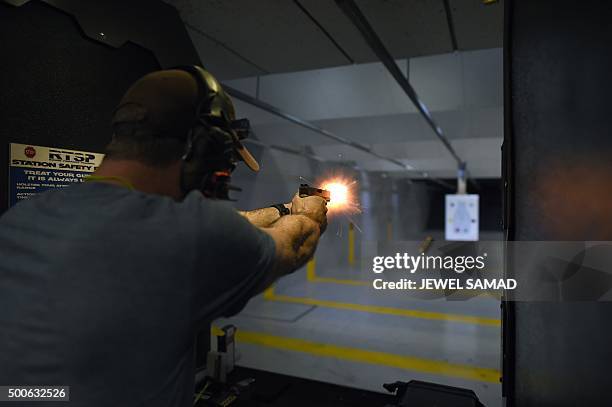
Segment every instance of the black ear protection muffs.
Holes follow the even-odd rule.
[[[124,95],[114,113],[112,123],[116,138],[118,133],[134,136],[140,134],[149,137],[172,138],[179,139],[184,145],[181,170],[181,187],[183,195],[197,189],[209,198],[228,199],[230,175],[239,159],[254,171],[259,171],[259,164],[240,141],[248,136],[250,128],[248,119],[236,120],[234,106],[231,100],[217,80],[203,68],[198,66],[181,66],[173,69],[153,72],[144,76],[134,83]]]
[[[238,158],[237,148],[241,147],[239,132],[246,127],[248,132],[248,121],[242,120],[236,121],[233,104],[214,77],[202,68],[197,66],[182,66],[175,68],[188,72],[196,80],[198,88],[198,95],[195,107],[195,115],[193,123],[187,134],[185,152],[182,158],[181,187],[185,195],[193,189],[201,191],[207,197],[218,199],[229,199],[229,191],[240,189],[230,186],[231,172],[235,169]]]

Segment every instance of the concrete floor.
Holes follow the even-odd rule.
[[[385,393],[382,383],[415,379],[473,389],[487,407],[498,407],[502,405],[499,379],[501,338],[499,301],[492,298],[477,298],[466,301],[428,300],[412,298],[401,292],[379,292],[370,287],[371,279],[364,276],[363,272],[346,267],[312,265],[280,280],[272,290],[252,299],[241,313],[230,319],[215,321],[217,327],[231,322],[239,328],[237,343],[238,365]]]

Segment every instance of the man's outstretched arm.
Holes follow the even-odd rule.
[[[273,207],[269,207],[265,208],[262,208],[249,211],[238,211],[238,213],[246,218],[249,222],[255,226],[260,228],[264,228],[269,227],[281,217],[278,209]],[[291,203],[287,204],[284,204],[287,209],[291,209]]]
[[[259,291],[265,289],[281,276],[291,273],[304,265],[314,254],[319,238],[326,228],[327,224],[326,214],[327,210],[325,200],[319,197],[308,197],[303,199],[296,196],[292,203],[292,215],[283,216],[269,227],[260,229],[272,237],[275,243],[275,258],[273,266],[266,277]]]

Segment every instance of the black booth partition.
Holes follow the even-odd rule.
[[[504,169],[506,185],[505,198],[505,221],[509,240],[528,241],[583,241],[612,240],[612,106],[611,102],[612,42],[612,5],[605,1],[505,0],[505,114]],[[607,370],[612,360],[612,302],[517,302],[504,304],[504,392],[511,406],[608,406],[612,404],[610,393],[611,380]]]
[[[0,48],[2,52],[0,68],[0,87],[2,94],[0,101],[0,213],[7,209],[8,143],[18,143],[102,153],[111,136],[110,120],[113,109],[129,85],[144,74],[165,67],[189,64],[200,64],[200,60],[176,9],[160,0],[122,0],[88,1],[69,0],[27,1],[0,1]]]

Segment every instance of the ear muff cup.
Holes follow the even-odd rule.
[[[194,189],[205,190],[212,174],[216,171],[232,171],[235,166],[234,149],[231,141],[232,137],[225,131],[218,127],[210,126],[205,123],[201,123],[193,128],[190,134],[191,143],[188,143],[188,150],[184,154],[181,176],[181,186],[185,194]]]
[[[216,177],[215,174],[221,172],[231,173],[234,169],[239,155],[243,156],[237,151],[241,146],[239,136],[232,127],[232,123],[235,119],[235,111],[232,101],[215,78],[203,68],[196,66],[184,66],[175,68],[189,73],[196,81],[198,89],[194,121],[187,135],[186,146],[181,173],[181,187],[185,195],[190,191],[196,189],[208,196],[217,197],[228,200],[227,193],[229,176],[222,179]]]

